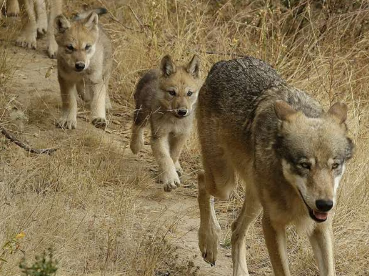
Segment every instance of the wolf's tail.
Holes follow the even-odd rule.
[[[76,14],[73,16],[73,20],[77,20],[76,21],[85,19],[86,18],[92,13],[96,13],[98,15],[102,15],[108,13],[108,10],[105,8],[97,8],[95,9],[83,12]]]

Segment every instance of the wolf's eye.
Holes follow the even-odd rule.
[[[175,96],[176,94],[177,93],[173,90],[168,90],[168,92],[171,96]]]
[[[188,91],[187,93],[187,97],[188,95],[189,97],[194,93],[192,91]]]
[[[67,45],[66,48],[71,51],[75,50],[74,49],[73,45],[69,44],[71,45]]]
[[[85,47],[86,52],[87,51],[91,49],[91,45],[87,44]]]
[[[338,163],[333,163],[332,166],[332,170],[337,169],[338,168],[340,164]]]
[[[300,165],[299,166],[305,169],[306,169],[310,170],[311,168],[311,164],[307,162],[302,162],[298,164]]]

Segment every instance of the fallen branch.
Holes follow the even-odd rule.
[[[238,58],[242,58],[246,56],[245,54],[236,53],[226,52],[209,51],[202,51],[200,50],[196,53],[211,55],[226,56],[230,56]],[[195,53],[192,51],[187,51],[187,53],[191,54]]]
[[[239,57],[241,58],[246,56],[241,54],[236,53],[224,52],[208,51],[200,51],[200,53],[204,53],[210,55],[219,55],[222,56],[220,55],[228,56]]]
[[[110,16],[113,20],[114,21],[118,23],[123,26],[123,28],[133,31],[137,31],[135,29],[127,26],[121,22],[120,21],[120,20],[116,18],[112,12],[108,9],[107,10]],[[101,0],[98,0],[98,1],[101,5],[102,6],[106,8],[104,4]],[[137,18],[135,14],[132,10],[131,8],[131,11],[134,15],[136,17],[136,21],[138,19]],[[141,23],[142,24],[140,20],[137,21],[141,24],[140,25],[142,26]]]
[[[1,133],[8,139],[15,144],[29,152],[39,154],[49,154],[49,155],[57,150],[56,148],[44,149],[34,149],[24,143],[20,141],[11,134],[4,128],[0,126]]]
[[[128,7],[135,18],[140,25],[142,29],[148,28],[147,27],[147,26],[143,24],[139,17],[137,15],[131,7],[131,6],[128,5]]]

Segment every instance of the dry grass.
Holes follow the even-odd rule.
[[[275,1],[196,1],[192,0],[174,1],[159,0],[151,1],[128,0],[122,1],[68,0],[66,5],[67,13],[72,13],[84,4],[92,6],[107,6],[111,15],[101,19],[115,46],[115,69],[109,89],[126,125],[133,110],[132,94],[138,78],[145,70],[157,66],[162,56],[169,53],[178,61],[187,61],[195,52],[201,56],[203,77],[215,61],[242,55],[252,55],[268,61],[292,84],[311,93],[326,107],[338,100],[346,102],[349,107],[348,125],[356,147],[355,157],[350,163],[341,187],[334,226],[337,275],[368,275],[369,251],[369,193],[368,182],[369,146],[368,139],[369,89],[368,26],[369,6],[363,1],[326,1],[326,7],[319,6],[319,1],[281,1],[295,4],[289,9]],[[48,104],[46,109],[28,109],[13,99],[11,90],[12,62],[6,45],[12,38],[1,33],[1,42],[7,42],[0,47],[0,123],[18,132],[23,132],[11,119],[11,111],[15,107],[27,115],[26,130],[42,128],[42,140],[64,149],[51,156],[39,156],[29,155],[1,137],[0,142],[0,245],[10,241],[20,232],[26,232],[25,238],[16,242],[14,248],[0,248],[0,256],[6,263],[0,261],[0,275],[19,275],[18,263],[24,252],[30,257],[53,245],[60,264],[60,275],[165,275],[168,271],[175,275],[197,275],[188,256],[176,258],[176,248],[170,243],[173,224],[149,217],[137,222],[142,205],[140,192],[155,181],[149,171],[152,162],[138,162],[124,150],[121,140],[86,127],[72,134],[60,131],[56,132],[50,126],[57,111],[57,100],[46,95],[42,100]],[[317,275],[317,269],[306,239],[289,230],[289,250],[292,275]],[[247,241],[249,248],[249,268],[257,275],[270,275],[270,266],[259,222],[250,231]],[[229,224],[237,214],[242,198],[236,195],[231,202],[220,204],[218,209],[224,229],[222,241],[225,246],[229,243]],[[183,152],[184,167],[192,177],[200,167],[196,137],[195,133]],[[42,106],[36,99],[30,106]],[[29,139],[36,143],[37,139]]]

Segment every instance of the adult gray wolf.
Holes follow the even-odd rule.
[[[316,258],[321,276],[335,276],[334,257],[332,239],[332,220],[338,186],[345,169],[346,161],[351,158],[353,151],[353,143],[347,136],[346,118],[347,114],[347,106],[341,103],[334,103],[326,113],[317,102],[304,92],[288,85],[268,64],[255,58],[246,57],[239,59],[218,62],[212,68],[199,94],[197,117],[204,172],[198,175],[198,199],[200,211],[199,246],[205,261],[215,265],[217,253],[218,236],[220,229],[214,210],[212,196],[227,200],[235,185],[236,175],[245,182],[245,197],[242,209],[238,217],[232,224],[232,246],[233,276],[249,276],[246,261],[245,235],[249,226],[263,209],[262,227],[275,276],[290,276],[287,256],[285,230],[286,226],[292,224],[308,235]]]

